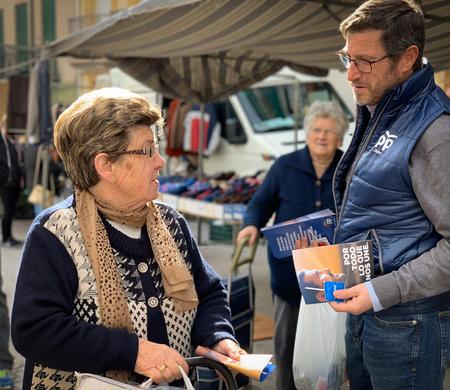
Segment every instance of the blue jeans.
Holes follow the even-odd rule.
[[[405,390],[436,390],[443,389],[443,382],[446,368],[450,366],[450,307],[448,311],[423,314],[393,315],[388,313],[368,313],[357,316],[349,314],[347,321],[346,345],[347,351],[347,368],[350,380],[351,390]]]

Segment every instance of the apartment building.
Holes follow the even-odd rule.
[[[93,25],[124,9],[138,4],[142,0],[0,0],[0,115],[6,112],[9,88],[8,77],[15,74],[26,74],[30,71],[42,48],[49,42],[59,39]],[[105,59],[76,59],[63,57],[51,60],[50,68],[51,80],[51,100],[65,105],[71,102],[84,92],[95,88],[113,85],[121,86],[149,96],[150,99],[154,98],[149,90],[126,76]],[[436,74],[437,83],[449,92],[450,89],[450,70]]]
[[[28,74],[39,55],[41,50],[47,43],[61,38],[93,25],[119,11],[137,4],[142,0],[0,0],[0,116],[7,111],[7,106],[9,87],[8,79],[11,75]],[[111,64],[106,60],[75,59],[62,57],[50,61],[50,77],[52,102],[58,102],[64,105],[68,104],[85,91],[93,89],[99,86],[105,86],[113,84],[118,70],[111,71]]]

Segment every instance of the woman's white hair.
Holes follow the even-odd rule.
[[[328,118],[335,119],[337,124],[337,134],[338,138],[342,141],[346,132],[348,128],[348,120],[340,105],[335,102],[327,101],[328,102],[319,101],[315,101],[310,106],[304,120],[304,127],[307,137],[311,130],[316,120],[320,118]]]

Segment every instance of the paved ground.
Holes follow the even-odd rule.
[[[266,248],[263,242],[257,250],[253,267],[253,273],[256,291],[256,312],[272,317],[273,309],[270,289],[269,286],[269,273],[266,254]],[[21,249],[10,249],[2,248],[2,268],[4,284],[4,290],[8,297],[9,307],[11,307],[20,259]],[[201,249],[204,255],[208,260],[223,277],[228,276],[233,247],[229,244],[216,244],[208,243],[208,245],[202,245]],[[13,233],[16,238],[23,240],[25,236],[31,221],[21,220],[13,222]],[[273,353],[273,347],[272,340],[259,341],[254,343],[254,353]],[[23,368],[23,358],[11,347],[15,357],[15,372],[17,383],[21,384],[21,379]],[[253,380],[252,389],[258,389],[275,390],[275,374],[263,383],[255,383]],[[202,231],[203,240],[208,238],[207,224],[204,224]],[[450,373],[447,372],[446,384],[445,389],[450,390]],[[196,233],[195,221],[189,221],[192,227],[192,231]],[[16,386],[17,390],[22,387]]]
[[[11,309],[14,294],[16,277],[17,277],[18,268],[20,260],[21,248],[5,248],[1,247],[1,270],[3,277],[3,290],[6,294],[8,299],[8,307]],[[21,382],[24,360],[15,350],[11,343],[11,351],[15,357],[14,368],[16,383],[16,388],[17,390],[21,388]],[[23,240],[27,231],[31,221],[20,220],[13,223],[13,234],[15,238]]]

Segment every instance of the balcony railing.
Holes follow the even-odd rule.
[[[113,12],[102,14],[85,15],[69,18],[69,32],[74,33],[94,25],[104,20],[121,11],[122,9]]]
[[[0,44],[0,77],[4,77],[11,74],[20,73],[21,71],[26,72],[31,66],[34,61],[37,57],[38,53],[38,49],[25,46],[21,46],[5,44]]]

